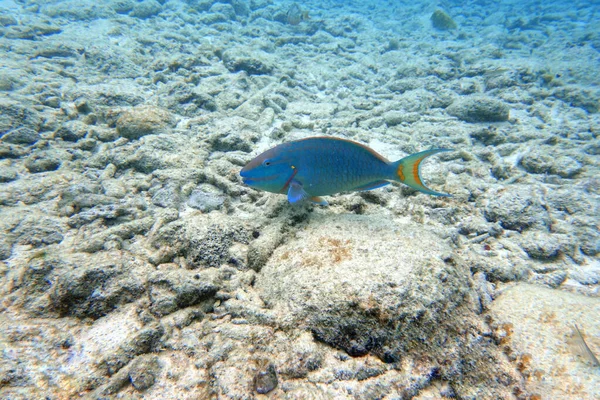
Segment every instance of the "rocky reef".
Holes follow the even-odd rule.
[[[487,2],[447,7],[453,25],[435,26],[433,5],[311,1],[300,4],[268,0],[115,0],[104,2],[26,0],[0,3],[0,274],[0,397],[14,399],[46,398],[319,399],[448,398],[477,399],[593,398],[599,375],[574,345],[573,323],[579,326],[591,351],[599,352],[600,225],[599,132],[597,56],[600,26],[589,3],[577,1],[578,13],[570,13],[568,4],[537,4],[517,13],[508,4]],[[391,160],[434,147],[454,149],[424,162],[421,174],[429,187],[452,194],[448,199],[426,196],[398,183],[372,191],[329,196],[330,207],[288,205],[285,196],[261,192],[243,185],[238,171],[259,152],[282,142],[317,135],[337,136],[364,143]]]

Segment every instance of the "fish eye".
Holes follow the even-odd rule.
[[[271,161],[269,160],[264,160],[262,164],[264,166],[269,166],[271,165]]]

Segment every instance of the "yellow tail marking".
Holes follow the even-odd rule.
[[[397,170],[397,174],[401,181],[404,181],[405,179],[405,177],[403,171],[403,165],[401,164],[400,163]]]
[[[415,181],[418,185],[424,186],[419,176],[419,166],[425,157],[423,157],[415,162],[413,165],[413,169],[412,174],[413,172],[413,177]]]

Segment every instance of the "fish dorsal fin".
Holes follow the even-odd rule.
[[[306,199],[306,198],[311,197],[304,190],[301,184],[297,180],[293,180],[289,183],[288,194],[287,192],[288,201],[292,204],[299,202]]]

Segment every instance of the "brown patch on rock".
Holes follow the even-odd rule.
[[[140,106],[122,111],[116,122],[116,129],[120,136],[130,139],[138,139],[143,136],[151,134],[155,134],[164,133],[168,128],[173,126],[175,122],[174,117],[166,110],[153,106]]]

